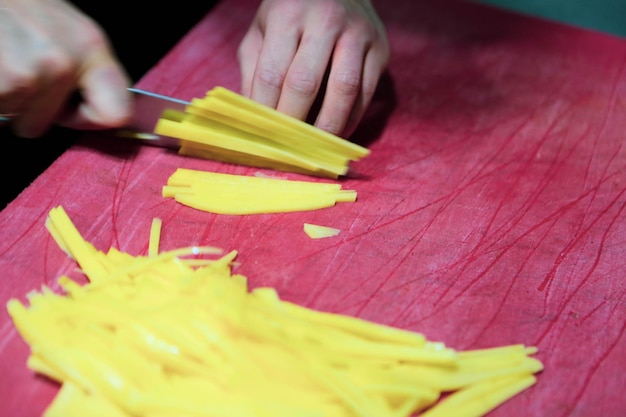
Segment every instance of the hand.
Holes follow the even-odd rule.
[[[371,101],[380,77],[389,60],[389,46],[384,27],[369,0],[263,0],[253,22],[238,49],[238,59],[241,67],[242,83],[241,90],[242,94],[296,118],[306,121],[319,92],[325,91],[321,106],[314,123],[318,127],[337,135],[348,137],[353,132]]]
[[[110,128],[122,126],[130,116],[131,108],[130,96],[126,89],[131,81],[112,52],[107,38],[102,29],[92,20],[72,5],[62,0],[0,0],[0,113],[13,113],[17,114],[11,125],[16,134],[23,137],[37,137],[43,135],[54,123],[73,128]],[[73,107],[68,107],[69,101],[78,92],[81,100]]]

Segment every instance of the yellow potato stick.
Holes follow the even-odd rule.
[[[223,193],[218,196],[209,196],[202,194],[195,194],[191,196],[187,194],[177,194],[174,199],[179,203],[198,210],[217,214],[240,215],[295,212],[303,211],[316,210],[333,206],[337,202],[333,196],[317,195],[309,197],[304,201],[296,197],[284,198],[279,200],[246,198],[242,198],[241,195],[225,194]]]
[[[181,140],[181,146],[178,153],[182,155],[218,161],[233,164],[245,165],[285,172],[290,172],[302,174],[311,174],[310,170],[282,162],[278,162],[257,156],[215,147],[204,145],[199,146],[194,143],[189,141]],[[325,171],[320,167],[317,173],[322,177],[336,178],[339,176],[332,172]]]
[[[297,131],[302,131],[309,134],[319,142],[325,143],[334,148],[346,151],[346,153],[355,157],[362,157],[369,154],[369,150],[351,142],[347,141],[302,121],[288,116],[272,108],[260,104],[225,88],[218,86],[208,92],[205,99],[206,103],[212,97],[231,103],[252,113],[258,113],[264,115],[268,119],[276,119],[283,123],[291,129]]]
[[[194,98],[183,113],[163,114],[157,122],[154,133],[179,138],[182,142],[179,153],[186,155],[217,160],[225,162],[307,174],[323,177],[336,178],[347,173],[351,162],[356,161],[368,155],[370,151],[366,148],[258,103],[222,87],[215,87],[202,98]]]
[[[441,342],[428,340],[423,334],[340,314],[319,311],[282,300],[275,288],[265,287],[249,288],[245,276],[230,271],[239,252],[204,246],[159,251],[153,242],[145,256],[136,256],[111,248],[104,253],[84,240],[64,210],[58,207],[52,210],[47,226],[59,246],[80,265],[88,282],[82,285],[66,276],[59,277],[60,294],[45,286],[28,294],[26,303],[11,298],[6,307],[14,325],[31,349],[27,367],[58,382],[61,388],[41,417],[99,417],[242,416],[352,417],[374,415],[378,417],[439,416],[480,417],[534,384],[543,364],[531,356],[537,349],[520,344],[458,352]],[[175,188],[198,180],[194,171],[180,171]],[[153,220],[149,241],[158,240],[155,229],[163,223]],[[253,184],[275,183],[267,179],[249,179]],[[322,185],[326,192],[337,192],[336,186]],[[233,178],[226,176],[220,179],[226,184]]]
[[[175,199],[178,203],[203,211],[219,214],[241,215],[252,214],[260,214],[316,210],[331,207],[339,203],[356,201],[357,193],[353,190],[342,190],[340,184],[334,183],[290,180],[239,175],[200,171],[178,168],[168,179],[167,184],[162,187],[162,197]]]
[[[97,395],[91,395],[87,393],[72,382],[65,382],[52,403],[45,411],[43,417],[83,417],[87,416],[92,417],[133,417],[126,413],[118,408],[112,403]]]
[[[315,164],[333,166],[339,171],[345,172],[350,159],[341,154],[332,152],[321,146],[313,146],[309,137],[300,138],[292,133],[288,134],[281,132],[280,125],[274,126],[270,129],[263,129],[263,118],[255,124],[254,115],[241,113],[240,117],[247,118],[245,122],[219,113],[192,105],[187,108],[187,117],[183,120],[184,124],[201,126],[209,131],[232,137],[236,137],[251,142],[255,142],[282,150],[289,154],[298,155],[305,160],[310,160]],[[230,111],[236,113],[242,110],[231,106]]]
[[[317,239],[335,236],[340,233],[340,229],[329,227],[327,226],[317,225],[309,223],[304,223],[303,228],[304,232],[312,239]]]
[[[336,195],[335,193],[336,202],[355,202],[357,197],[357,195],[356,191],[352,190],[339,190]]]
[[[267,185],[295,190],[309,189],[314,190],[341,190],[341,185],[337,183],[325,182],[319,182],[296,180],[287,180],[276,178],[237,175],[181,168],[177,168],[173,174],[168,179],[168,184],[175,185],[190,185],[194,183],[215,183],[228,184],[236,186],[244,186],[255,187]]]
[[[219,103],[212,103],[211,110],[194,105],[188,107],[186,112],[202,117],[193,119],[190,117],[186,120],[196,120],[200,123],[213,122],[221,123],[222,125],[231,127],[234,131],[238,129],[254,135],[258,138],[269,141],[276,146],[306,155],[317,160],[321,163],[336,164],[346,166],[351,159],[341,154],[331,151],[322,146],[312,146],[310,137],[305,134],[298,134],[298,132],[284,132],[280,123],[269,126],[264,126],[264,119],[257,120],[260,124],[253,123],[254,114],[242,114],[238,117],[247,117],[244,120],[229,116],[229,110],[222,110],[222,113],[216,111],[220,105]],[[238,111],[238,107],[230,106],[230,111]],[[200,121],[204,118],[204,122]]]
[[[244,138],[231,135],[225,132],[218,132],[212,131],[207,135],[206,129],[193,124],[187,125],[173,122],[169,120],[160,120],[157,125],[158,132],[163,135],[181,138],[187,141],[190,141],[215,147],[219,146],[228,150],[252,155],[270,160],[278,160],[282,162],[297,165],[307,170],[316,171],[317,168],[315,164],[298,155],[294,155],[282,149],[263,143]]]
[[[223,127],[227,125],[231,127],[230,134],[237,134],[237,132],[244,132],[256,140],[287,151],[309,157],[321,164],[327,164],[347,167],[350,158],[341,153],[329,149],[322,144],[316,143],[314,138],[297,130],[285,130],[285,125],[278,121],[271,121],[252,112],[247,112],[235,106],[215,100],[211,100],[211,109],[203,108],[201,103],[189,106],[187,110],[191,115],[185,121],[204,125],[211,128],[217,128],[218,125],[212,123],[220,123]]]
[[[56,207],[51,210],[45,224],[47,228],[57,243],[71,258],[75,260],[79,257],[90,261],[84,263],[81,267],[85,273],[91,275],[96,279],[98,272],[102,272],[103,266],[96,257],[88,256],[96,253],[95,248],[89,243],[85,241],[68,218],[62,207]],[[63,228],[64,232],[61,236],[58,230]]]
[[[423,335],[413,332],[409,332],[389,326],[359,319],[351,316],[343,315],[312,310],[287,301],[282,301],[279,306],[288,314],[303,319],[316,325],[327,326],[340,329],[347,334],[350,334],[370,340],[387,342],[418,347],[424,347],[426,343],[426,339]]]
[[[455,392],[441,402],[436,406],[419,415],[422,417],[446,417],[451,416],[474,417],[479,417],[483,416],[507,400],[536,383],[536,378],[534,375],[522,374],[489,380],[476,384]]]
[[[34,352],[27,358],[27,367],[31,370],[42,375],[46,375],[47,377],[60,383],[68,379],[67,375],[64,374],[46,362],[46,360],[40,357]]]
[[[149,241],[148,252],[148,256],[154,256],[159,253],[159,249],[161,232],[162,224],[162,219],[158,218],[154,218],[151,224]]]

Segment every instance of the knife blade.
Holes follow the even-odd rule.
[[[138,140],[145,144],[157,146],[176,148],[180,147],[180,141],[176,138],[155,134],[154,129],[158,120],[166,111],[171,119],[176,114],[182,115],[186,107],[190,102],[136,88],[127,88],[134,96],[133,104],[134,108],[130,122],[124,128],[117,131],[117,136],[125,137]]]
[[[167,111],[170,115],[175,115],[176,113],[183,114],[186,107],[191,102],[155,93],[141,89],[131,87],[127,89],[133,96],[133,110],[131,119],[127,125],[122,128],[114,130],[116,136],[124,138],[134,139],[144,144],[155,146],[174,148],[178,148],[180,145],[179,139],[167,136],[154,134],[154,129],[159,118]],[[0,114],[0,125],[8,124],[17,114]]]

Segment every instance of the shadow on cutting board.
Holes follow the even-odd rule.
[[[381,135],[384,130],[390,116],[397,107],[397,93],[394,81],[388,70],[381,77],[379,84],[368,108],[362,118],[361,122],[350,139],[354,142],[362,146],[367,147]]]

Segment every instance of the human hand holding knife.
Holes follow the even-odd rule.
[[[179,146],[179,139],[161,135],[154,134],[154,128],[158,120],[165,110],[172,111],[183,112],[190,103],[187,101],[151,92],[133,87],[127,89],[132,98],[132,112],[129,121],[122,127],[118,129],[114,129],[115,133],[114,136],[135,139],[142,143],[155,146],[162,146],[175,148]],[[0,115],[0,126],[4,124],[8,124],[18,115],[6,113]]]

